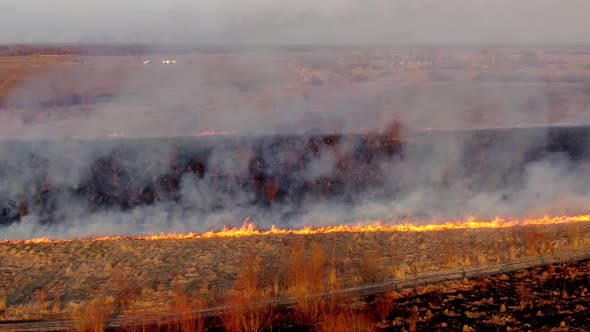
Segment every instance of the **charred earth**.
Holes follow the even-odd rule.
[[[434,162],[432,157],[453,147],[458,150],[448,176],[431,185],[443,188],[452,185],[455,179],[467,180],[471,190],[483,192],[496,190],[505,185],[519,187],[526,164],[541,160],[567,160],[574,166],[588,161],[587,143],[590,137],[590,125],[500,128],[447,131],[424,131],[401,134],[274,135],[261,136],[215,135],[200,137],[136,138],[110,138],[91,140],[8,140],[0,142],[0,182],[4,184],[0,194],[0,225],[17,223],[27,216],[35,216],[43,224],[59,222],[63,217],[58,210],[74,202],[86,212],[128,210],[140,206],[170,204],[202,213],[234,208],[255,206],[259,211],[280,210],[284,214],[296,214],[305,209],[308,202],[326,201],[353,204],[361,197],[377,200],[392,199],[413,185],[413,180],[401,175],[400,167],[411,168]],[[191,193],[208,197],[187,204],[183,198]]]

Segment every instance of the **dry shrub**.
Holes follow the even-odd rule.
[[[260,268],[254,256],[250,256],[244,262],[238,273],[238,278],[234,289],[229,291],[225,309],[222,315],[222,321],[226,331],[235,332],[241,331],[248,332],[256,332],[265,330],[271,327],[276,305],[272,302],[262,284],[260,275],[259,274]]]
[[[320,242],[313,242],[307,252],[302,244],[298,243],[293,246],[290,256],[291,258],[286,261],[287,265],[285,269],[286,273],[286,283],[288,295],[296,297],[295,304],[291,311],[291,317],[297,325],[310,327],[318,324],[321,320],[322,314],[335,311],[340,299],[337,292],[341,287],[341,282],[338,277],[336,271],[335,261],[328,261],[325,246]]]
[[[116,306],[121,310],[127,309],[132,305],[133,305],[141,293],[141,287],[139,283],[133,276],[121,274],[113,277],[111,282],[113,283],[111,287],[114,293]]]
[[[137,317],[129,322],[124,326],[120,327],[122,332],[139,332],[158,331],[162,329],[163,324],[159,319],[156,324],[149,318],[141,318],[145,313],[138,310],[134,310],[128,314],[131,316]]]
[[[582,231],[580,226],[578,225],[574,225],[570,224],[563,227],[565,228],[564,230],[567,237],[570,245],[572,248],[576,248],[580,247],[583,241],[582,240]]]
[[[359,274],[363,283],[365,284],[377,282],[379,272],[382,266],[383,259],[379,252],[375,250],[376,251],[371,251],[365,252],[360,261]]]
[[[369,332],[378,330],[369,315],[352,309],[349,309],[338,312],[333,315],[322,315],[322,321],[319,325],[317,331],[322,332]]]
[[[454,266],[457,258],[456,256],[456,252],[453,241],[452,240],[448,238],[444,238],[440,246],[439,252],[443,261],[444,267],[449,268],[455,267]]]
[[[59,288],[54,289],[53,296],[53,302],[52,313],[56,314],[57,313],[61,312],[62,302],[62,292],[61,288],[57,287]]]
[[[40,311],[42,312],[46,312],[49,307],[47,292],[45,289],[39,289],[35,291],[34,297]]]
[[[394,303],[394,299],[386,293],[385,293],[376,297],[374,304],[374,311],[378,319],[382,322],[386,320],[390,313]]]
[[[187,295],[186,295],[182,286],[179,282],[175,282],[175,296],[173,306],[173,311],[178,314],[175,318],[174,323],[175,331],[190,332],[194,332],[203,331],[205,327],[205,316],[203,312],[199,311],[199,309],[203,309],[207,307],[206,301],[199,301],[193,305]]]
[[[317,325],[321,320],[323,315],[324,315],[328,312],[333,312],[330,307],[331,307],[323,296],[305,294],[297,297],[296,303],[291,312],[291,319],[299,326],[311,327]]]
[[[320,242],[313,242],[310,246],[308,254],[306,254],[304,249],[299,249],[304,252],[301,254],[295,254],[302,260],[291,266],[290,271],[292,273],[296,276],[295,282],[292,286],[296,288],[304,288],[310,292],[317,293],[325,290],[326,286],[325,282],[328,276],[327,269],[327,258],[326,251],[323,244]]]
[[[302,242],[297,241],[289,248],[285,248],[283,251],[281,260],[286,263],[283,269],[283,285],[287,292],[290,292],[291,288],[304,283],[305,279],[303,272],[305,269],[306,265],[305,248]]]
[[[475,263],[476,266],[484,266],[488,265],[488,259],[485,253],[481,251],[474,251],[476,252],[472,252],[472,258]]]
[[[504,257],[505,261],[513,261],[517,259],[518,255],[518,249],[516,246],[508,245],[507,246],[505,249],[505,253]]]
[[[74,310],[72,317],[76,330],[80,332],[101,332],[106,330],[108,320],[113,314],[114,307],[112,303],[106,300],[105,296],[100,296],[87,302]]]
[[[543,238],[542,234],[535,230],[531,228],[526,228],[522,230],[522,236],[527,252],[527,254],[531,255],[535,255],[540,253],[541,246]]]
[[[330,277],[330,271],[326,251],[322,243],[318,242],[313,242],[310,246],[308,251],[302,242],[297,242],[284,254],[283,261],[285,262],[284,275],[284,285],[288,294],[292,295],[301,294],[302,290],[306,294],[312,294],[321,292],[329,288],[326,282]]]
[[[421,262],[417,260],[416,260],[411,261],[409,265],[409,270],[413,277],[414,276],[415,277],[424,272],[424,267]],[[466,257],[466,261],[468,261],[468,257]]]
[[[409,332],[416,332],[417,330],[418,314],[418,310],[417,306],[413,306],[410,312],[408,321],[409,327]]]
[[[222,319],[226,331],[235,332],[241,331],[248,332],[256,332],[265,330],[271,327],[275,309],[275,305],[269,300],[264,300],[264,293],[250,293],[236,291],[229,295],[227,307],[224,311]]]
[[[407,273],[410,270],[410,266],[404,261],[400,261],[402,262],[392,264],[389,268],[389,272],[392,279],[398,279],[405,278]]]
[[[579,275],[583,274],[575,267],[568,267],[566,270],[567,274],[567,278],[568,276],[570,278],[571,282],[574,282],[576,277]]]

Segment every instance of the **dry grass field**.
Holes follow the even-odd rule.
[[[103,331],[110,318],[173,312],[182,314],[160,324],[138,322],[123,330],[186,331],[301,331],[507,331],[530,330],[584,331],[589,273],[587,262],[551,265],[510,274],[395,290],[366,297],[339,297],[334,291],[364,285],[471,267],[480,267],[590,247],[590,222],[574,222],[565,224],[416,232],[346,232],[152,240],[134,238],[51,241],[0,241],[0,323],[31,321],[72,320],[79,331]],[[299,127],[298,117],[308,117],[316,130],[327,132],[383,130],[394,119],[411,129],[508,126],[590,122],[590,50],[582,47],[528,48],[304,49],[231,52],[184,52],[180,54],[145,54],[137,52],[103,55],[83,55],[73,51],[58,55],[27,54],[26,49],[0,56],[0,138],[40,136],[78,137],[195,135],[204,132],[260,129],[260,122],[273,124],[272,130],[280,130],[285,117],[287,130]],[[278,307],[267,299],[295,297],[289,307]],[[197,308],[225,307],[210,317],[193,311]],[[319,293],[331,293],[325,297],[310,296]]]
[[[24,81],[28,74],[41,72],[45,70],[49,70],[62,63],[71,60],[72,56],[51,56],[37,55],[35,56],[16,56],[12,57],[4,56],[0,56],[0,107],[5,103],[11,90]]]
[[[83,322],[97,315],[106,319],[112,317],[211,307],[227,304],[238,305],[220,317],[222,324],[243,324],[253,307],[251,303],[260,300],[291,296],[299,298],[287,318],[263,315],[255,319],[267,329],[272,319],[286,326],[317,326],[328,323],[322,320],[325,311],[369,305],[375,299],[337,298],[330,300],[305,297],[313,294],[425,274],[430,272],[491,265],[525,258],[558,253],[590,246],[590,224],[585,221],[559,225],[523,226],[494,229],[474,229],[421,232],[370,232],[293,235],[258,235],[219,238],[142,240],[138,239],[57,241],[53,242],[7,242],[0,244],[0,304],[0,318],[2,322],[39,320],[72,319]],[[393,315],[394,307],[388,304],[387,308],[371,309],[368,313],[382,315],[381,327],[394,326],[400,317]],[[270,305],[257,305],[256,313],[273,310]],[[223,325],[230,331],[251,330]],[[395,292],[384,296],[401,296]],[[409,301],[412,306],[420,303]]]

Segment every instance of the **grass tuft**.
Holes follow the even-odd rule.
[[[83,332],[102,332],[106,330],[108,319],[112,316],[114,308],[112,303],[103,296],[99,296],[83,304],[73,312],[72,319],[75,325],[76,331]]]

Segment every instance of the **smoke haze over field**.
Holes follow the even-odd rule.
[[[275,44],[338,44],[355,45],[378,44],[460,44],[589,43],[590,39],[584,32],[590,30],[587,14],[590,10],[590,2],[583,0],[556,1],[552,0],[453,0],[449,1],[427,0],[372,0],[282,1],[260,0],[245,1],[233,0],[214,0],[192,1],[184,0],[162,1],[157,0],[99,1],[58,0],[54,1],[28,0],[4,0],[0,6],[0,43],[95,42],[119,42],[205,44],[247,44],[252,43]]]
[[[412,137],[412,129],[490,126],[509,127],[590,121],[578,76],[552,82],[536,65],[525,65],[523,71],[507,67],[516,80],[478,81],[473,77],[424,83],[429,74],[422,72],[406,82],[390,73],[388,78],[356,82],[350,73],[364,53],[360,50],[352,62],[340,61],[340,54],[324,53],[334,77],[323,84],[302,83],[294,64],[301,59],[289,53],[205,54],[179,60],[179,66],[161,65],[159,52],[144,55],[155,63],[143,66],[143,57],[89,57],[25,77],[0,104],[0,139],[26,138],[24,145],[0,142],[0,218],[20,220],[0,227],[0,238],[67,237],[106,235],[133,235],[218,229],[224,225],[239,226],[246,217],[252,217],[260,228],[331,225],[380,220],[388,223],[458,219],[474,216],[484,218],[587,213],[590,190],[589,161],[585,150],[588,134],[565,149],[542,150],[549,144],[548,129],[536,129],[530,135],[502,136],[472,147],[470,133],[460,139],[449,135],[406,145],[402,154],[373,160],[370,169],[358,176],[375,175],[378,183],[364,190],[345,184],[336,201],[300,194],[297,183],[318,184],[349,167],[349,159],[363,159],[364,144],[346,139],[335,149],[301,157],[295,149],[277,148],[275,133],[295,135],[303,142],[315,133],[382,133],[396,121],[402,122],[402,137]],[[0,5],[0,43],[127,43],[200,45],[299,44],[336,45],[590,43],[589,1],[509,0],[278,1],[264,0],[141,1],[5,0]],[[122,134],[131,137],[191,136],[208,131],[225,131],[248,135],[237,150],[221,143],[208,151],[202,168],[220,171],[221,177],[187,162],[174,170],[171,161],[198,155],[197,143],[180,156],[172,144],[143,140],[121,149],[105,137]],[[178,183],[173,194],[159,187],[152,188],[157,200],[125,207],[93,204],[94,190],[120,197],[123,191],[142,192],[146,184],[176,172]],[[279,183],[287,198],[261,206],[254,190],[234,180],[246,174]],[[247,140],[259,135],[266,137],[257,156]],[[30,138],[52,138],[52,144],[27,145]],[[124,155],[121,165],[104,161],[114,155]],[[73,138],[101,139],[92,146]],[[407,57],[384,55],[390,64]],[[454,73],[467,76],[469,63]]]

